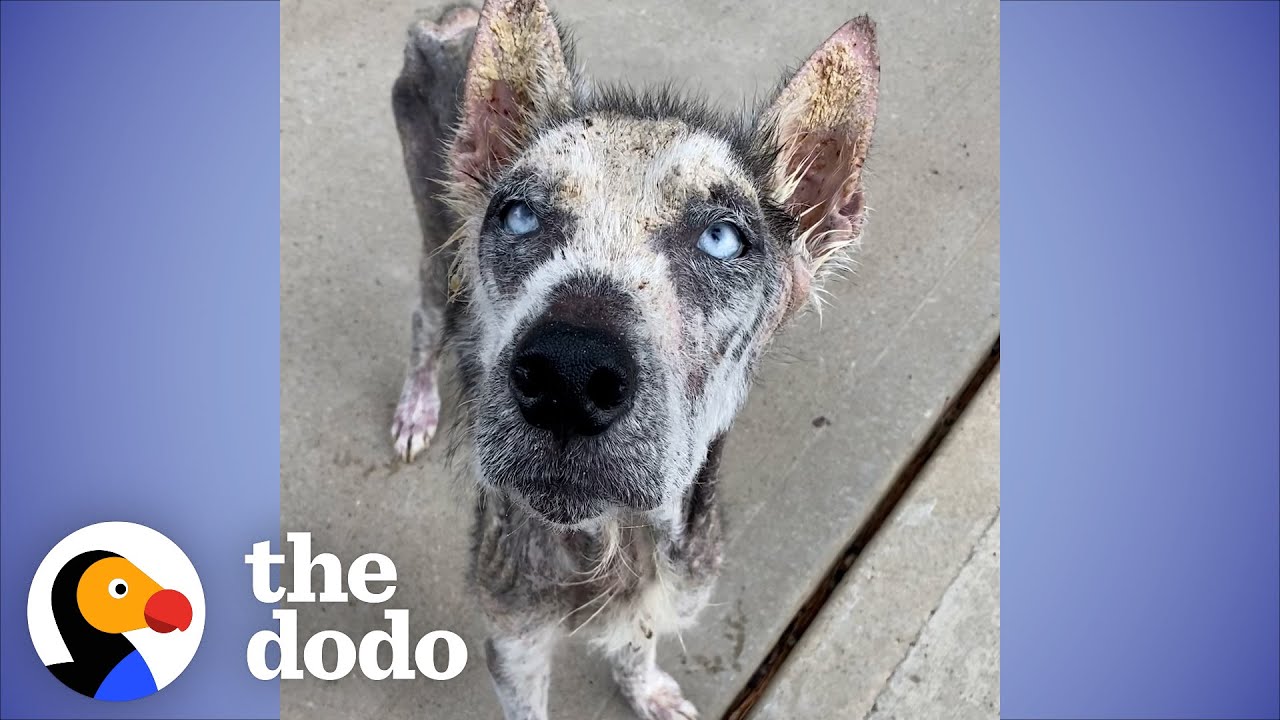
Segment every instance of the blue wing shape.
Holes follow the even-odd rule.
[[[155,680],[142,656],[135,650],[119,662],[110,672],[103,681],[94,695],[95,699],[111,701],[125,701],[147,696],[157,691]]]

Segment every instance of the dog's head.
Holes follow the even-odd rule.
[[[784,322],[809,302],[832,258],[858,242],[864,215],[861,173],[874,125],[879,70],[872,23],[863,17],[847,23],[822,45],[758,116],[740,124],[665,93],[637,96],[618,90],[588,90],[577,78],[550,12],[541,0],[491,0],[485,5],[469,62],[457,135],[450,146],[448,199],[460,218],[458,259],[449,282],[461,309],[456,331],[481,482],[510,493],[551,524],[570,527],[624,509],[644,512],[670,506],[693,482],[713,440],[727,430],[744,400],[754,366],[765,347]]]

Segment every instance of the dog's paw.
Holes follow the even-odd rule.
[[[428,366],[412,371],[406,379],[394,416],[391,432],[396,453],[404,462],[411,462],[428,446],[438,427],[440,411],[440,400],[437,388],[434,367]]]
[[[415,41],[443,45],[458,41],[464,37],[467,32],[476,28],[481,17],[478,10],[467,5],[456,5],[447,9],[434,21],[420,16],[410,29]]]
[[[692,703],[685,699],[677,682],[669,674],[655,667],[642,681],[623,691],[637,715],[644,720],[698,720],[698,712]]]

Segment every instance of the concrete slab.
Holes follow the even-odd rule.
[[[836,283],[822,319],[810,314],[784,337],[728,443],[723,493],[730,536],[724,577],[699,629],[685,634],[686,656],[673,640],[661,649],[667,666],[708,718],[721,715],[801,603],[998,334],[998,6],[989,0],[909,3],[813,1],[801,12],[781,10],[772,2],[692,3],[671,0],[622,3],[552,2],[577,32],[580,58],[593,77],[642,83],[676,78],[732,104],[773,87],[781,67],[795,64],[842,22],[865,10],[878,21],[882,63],[881,115],[868,172],[872,216],[856,277]],[[316,548],[350,559],[367,550],[388,553],[400,569],[399,590],[388,606],[409,609],[415,636],[440,627],[460,633],[474,655],[463,675],[449,682],[289,681],[281,689],[285,717],[416,716],[462,718],[499,716],[482,663],[480,622],[462,588],[469,510],[467,486],[446,465],[440,446],[410,468],[395,463],[386,428],[404,371],[419,243],[387,97],[399,64],[404,27],[416,11],[437,12],[442,2],[287,0],[282,4],[281,140],[282,144],[282,405],[281,438],[282,527],[313,532]],[[553,682],[554,717],[626,717],[601,666],[578,648],[564,648]],[[384,624],[378,606],[317,605],[300,614],[303,634],[334,627],[357,637]]]
[[[998,586],[999,446],[999,373],[990,378],[894,512],[856,562],[796,647],[751,716],[755,720],[807,717],[854,718],[998,718],[999,626]]]
[[[1000,524],[998,516],[974,550],[973,556],[962,569],[901,666],[897,669],[873,707],[867,720],[895,720],[945,716],[957,720],[987,720],[999,717],[999,546]]]

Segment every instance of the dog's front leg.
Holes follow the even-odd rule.
[[[536,626],[527,632],[510,635],[495,635],[485,642],[487,666],[507,720],[545,720],[547,716],[551,661],[559,631],[555,624]]]
[[[392,102],[408,178],[423,237],[423,253],[420,270],[420,302],[412,321],[412,349],[408,371],[395,412],[391,432],[397,454],[407,462],[427,448],[439,425],[441,405],[437,383],[438,362],[443,338],[445,308],[449,297],[448,278],[451,256],[444,252],[453,230],[446,207],[437,195],[446,173],[442,160],[451,126],[456,122],[459,91],[479,17],[475,8],[456,6],[448,10],[436,21],[419,20],[410,27],[403,68],[393,87]]]
[[[609,654],[613,677],[621,692],[638,716],[646,720],[695,720],[698,716],[696,708],[684,697],[676,680],[658,666],[656,660],[656,638],[653,631],[638,622],[634,638],[626,644]]]

